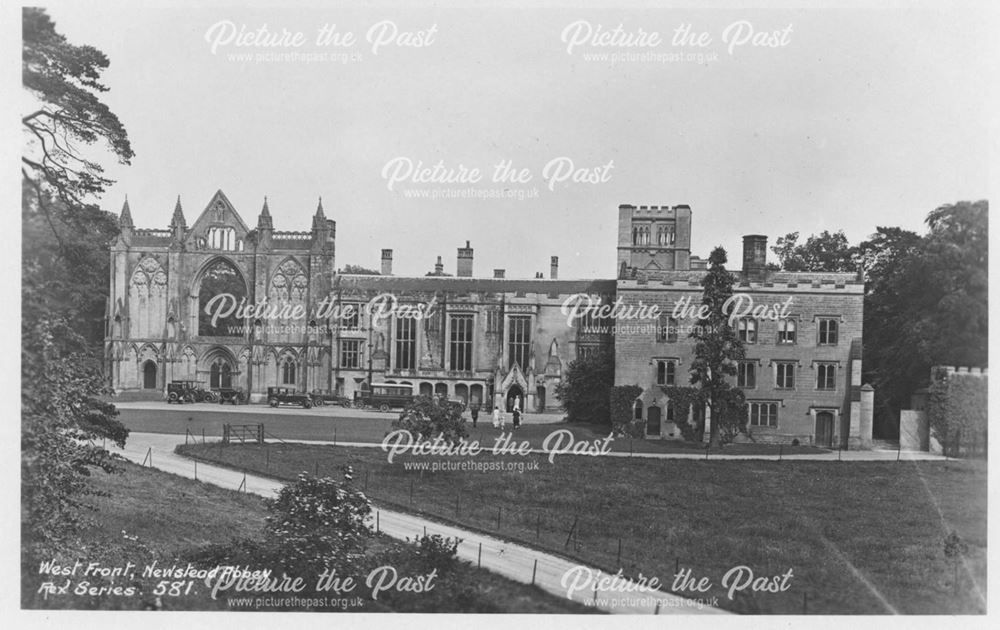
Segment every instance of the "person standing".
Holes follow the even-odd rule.
[[[493,411],[493,427],[499,429],[501,426],[501,414],[499,406],[494,406]]]
[[[519,429],[521,422],[521,412],[520,408],[515,406],[515,407],[512,413],[513,417],[513,426],[514,430]]]
[[[470,411],[472,420],[472,424],[474,428],[477,426],[478,417],[479,413],[479,403],[474,403],[471,407]]]

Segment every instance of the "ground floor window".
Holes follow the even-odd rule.
[[[752,402],[747,402],[748,416],[748,421],[751,426],[756,426],[777,427],[778,403],[774,402]]]
[[[348,339],[346,340],[341,340],[340,357],[340,367],[346,369],[356,369],[360,368],[360,340],[354,339]]]

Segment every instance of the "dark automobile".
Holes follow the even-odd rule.
[[[304,408],[308,409],[313,406],[313,402],[312,398],[309,394],[292,389],[280,387],[268,387],[267,394],[268,404],[272,407],[277,407],[282,404],[295,405],[300,405]]]
[[[352,407],[352,401],[347,397],[338,395],[330,390],[312,390],[311,395],[315,406],[330,405],[348,407]]]
[[[372,408],[387,412],[394,408],[403,408],[414,400],[412,385],[374,384],[370,390],[362,390],[357,397],[354,404],[355,407],[368,409]]]
[[[212,390],[212,391],[220,404],[231,403],[234,405],[243,404],[247,398],[242,389],[236,388],[220,388]]]
[[[175,380],[168,384],[167,389],[167,403],[174,403],[213,402],[217,399],[214,393],[204,388],[199,381]]]

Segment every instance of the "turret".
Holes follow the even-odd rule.
[[[272,245],[273,229],[273,224],[271,215],[269,209],[267,197],[265,195],[263,206],[261,212],[258,217],[257,232],[258,232],[257,243],[258,248],[264,251],[269,251]]]
[[[128,200],[126,195],[119,219],[119,225],[121,238],[125,245],[130,245],[133,233],[134,225],[129,206]]]
[[[183,213],[179,194],[178,196],[169,227],[171,231],[171,246],[178,246],[182,244],[184,239],[187,227]]]

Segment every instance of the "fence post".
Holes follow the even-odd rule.
[[[660,600],[657,600],[656,606],[654,611],[654,615],[659,615],[661,603]]]
[[[242,481],[237,491],[243,491],[245,494],[246,492],[247,481],[246,476],[246,472],[244,469],[243,477]]]
[[[619,536],[618,541],[617,564],[618,568],[621,568],[622,543],[622,540]]]
[[[205,429],[203,426],[202,431],[202,443],[204,444],[206,441]]]
[[[536,580],[537,569],[538,561],[536,557],[534,560],[533,566],[532,579],[531,584],[534,585]]]
[[[197,468],[197,460],[194,460],[194,479],[197,480],[198,480]]]
[[[501,529],[500,528],[501,518],[501,513],[502,507],[498,505],[497,520],[497,530]]]
[[[480,542],[479,545],[478,550],[477,567],[481,568],[482,546],[482,542]]]
[[[378,509],[376,512],[376,532],[380,534],[380,512]]]
[[[366,467],[365,473],[364,490],[366,493],[368,489],[369,474],[369,471]]]

